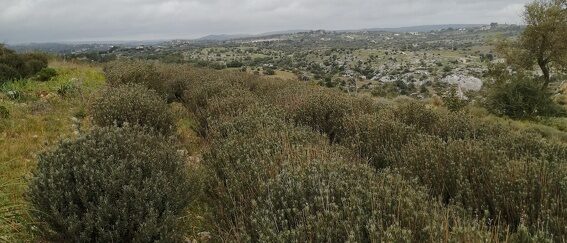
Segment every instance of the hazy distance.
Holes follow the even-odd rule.
[[[443,24],[484,24],[492,22],[520,24],[523,7],[528,0],[341,0],[205,0],[19,0],[1,0],[3,8],[0,8],[0,42],[11,43],[78,41],[104,41],[186,39],[198,38],[210,34],[254,34],[266,32],[296,29],[308,30],[317,29],[335,30],[396,27]]]

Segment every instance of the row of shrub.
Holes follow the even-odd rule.
[[[532,232],[544,231],[556,240],[563,239],[567,233],[564,220],[567,216],[564,206],[567,196],[564,182],[567,177],[567,146],[563,143],[545,140],[538,134],[527,131],[514,131],[504,126],[486,121],[463,112],[450,112],[443,110],[434,110],[417,101],[401,99],[389,105],[371,105],[363,98],[351,97],[345,94],[326,90],[320,91],[313,87],[304,87],[305,92],[297,92],[299,84],[281,85],[264,82],[265,90],[274,90],[281,95],[268,94],[263,97],[270,103],[287,110],[294,121],[329,135],[333,141],[351,149],[360,157],[365,158],[378,169],[396,168],[408,179],[417,178],[419,182],[427,187],[431,195],[447,204],[457,204],[477,215],[486,213],[492,224],[497,223],[509,226],[513,230],[525,223]]]
[[[405,99],[386,105],[373,104],[364,98],[351,97],[343,93],[295,84],[271,83],[267,81],[261,84],[266,85],[259,94],[269,103],[284,109],[297,124],[306,125],[329,136],[331,141],[349,148],[360,157],[366,159],[377,169],[397,169],[406,179],[415,179],[427,188],[431,196],[440,200],[447,205],[456,204],[469,211],[473,215],[486,215],[489,225],[502,224],[514,231],[524,224],[532,232],[544,232],[547,236],[556,240],[564,240],[567,233],[566,221],[567,215],[564,204],[567,200],[565,181],[567,177],[567,144],[546,140],[536,133],[528,131],[513,131],[507,127],[480,119],[464,112],[453,112],[432,109],[417,101]],[[264,92],[270,90],[278,94]]]
[[[187,83],[188,89],[184,98],[187,105],[202,122],[200,128],[209,131],[202,134],[216,142],[216,134],[223,134],[221,144],[228,143],[228,148],[211,147],[212,154],[235,148],[237,155],[232,155],[223,163],[234,164],[244,152],[244,161],[250,166],[257,166],[260,162],[251,162],[265,154],[267,149],[261,149],[258,156],[248,149],[239,150],[236,144],[252,144],[269,142],[275,137],[274,143],[286,141],[275,134],[244,140],[245,134],[256,131],[266,127],[245,129],[246,124],[252,124],[251,118],[231,128],[241,132],[233,140],[226,138],[227,128],[216,130],[214,123],[223,122],[222,115],[245,119],[241,114],[252,106],[265,105],[279,112],[270,115],[300,128],[306,126],[323,135],[333,145],[330,151],[356,155],[341,161],[367,160],[379,170],[392,169],[399,172],[408,180],[416,179],[434,200],[441,200],[446,205],[457,205],[471,216],[482,217],[485,226],[509,228],[514,232],[519,229],[526,229],[533,234],[558,239],[565,235],[562,218],[565,214],[561,209],[565,194],[561,184],[564,173],[546,169],[545,174],[535,175],[528,170],[515,171],[515,175],[506,174],[504,169],[516,165],[516,155],[535,146],[531,154],[539,159],[548,159],[559,169],[565,166],[562,162],[566,157],[563,144],[542,145],[547,141],[534,139],[521,146],[514,146],[523,135],[517,135],[502,126],[483,121],[468,114],[433,110],[416,101],[402,100],[392,104],[378,104],[366,98],[356,98],[337,92],[293,82],[263,80],[249,75],[226,72],[203,78],[197,77]],[[533,182],[543,178],[551,180],[535,189],[525,184],[515,189],[509,187],[526,178]],[[439,158],[424,159],[407,151],[421,151],[412,147],[420,148],[427,154],[441,153]],[[497,146],[503,151],[495,157],[483,153]],[[422,170],[427,161],[449,162],[441,166],[432,166]],[[233,178],[245,178],[251,172],[251,168],[238,168],[242,173]],[[491,171],[489,178],[496,183],[483,185],[484,174]],[[488,167],[466,170],[485,160]],[[508,196],[524,196],[516,201],[507,200]],[[528,163],[533,168],[542,169],[543,164]],[[225,202],[235,201],[237,206],[247,204],[233,198]],[[299,155],[290,154],[286,157],[301,160]],[[278,166],[270,165],[274,177],[278,172],[273,171]],[[273,177],[260,177],[259,182],[268,180]],[[249,202],[251,195],[240,197]],[[293,129],[278,127],[275,131]],[[431,153],[426,150],[430,147],[436,150]],[[319,140],[318,148],[325,147]],[[205,164],[216,159],[205,159]],[[536,194],[537,189],[547,194]],[[239,218],[245,218],[248,213],[243,213]],[[287,148],[291,145],[273,145]],[[231,211],[225,208],[213,211]],[[453,143],[461,145],[452,149]],[[442,146],[434,146],[436,140]],[[436,177],[427,181],[424,177]],[[233,229],[224,225],[221,229]],[[228,181],[221,180],[224,187]],[[542,158],[544,153],[548,153],[547,158]],[[237,212],[248,212],[239,208]],[[541,156],[534,153],[539,150]],[[436,174],[426,170],[435,170]],[[232,230],[227,235],[238,231]]]
[[[35,77],[41,81],[46,81],[55,75],[55,69],[47,68],[48,64],[48,59],[46,55],[37,53],[18,54],[0,44],[0,84],[9,81],[17,79]]]
[[[91,110],[94,124],[108,128],[97,128],[76,140],[64,142],[55,150],[40,156],[38,169],[30,186],[30,197],[39,217],[60,240],[83,241],[179,241],[183,235],[182,215],[189,202],[194,199],[206,206],[205,216],[216,241],[444,241],[547,240],[564,241],[567,234],[566,144],[548,140],[528,131],[513,131],[508,127],[483,120],[467,113],[433,109],[413,100],[403,99],[383,103],[293,81],[268,80],[238,72],[201,70],[179,65],[167,65],[151,62],[130,61],[113,63],[105,69],[110,85],[94,103]],[[175,134],[174,122],[165,101],[183,103],[193,114],[197,124],[196,129],[209,145],[203,157],[202,188],[191,188],[187,165],[175,149],[175,143],[164,136]]]
[[[201,125],[208,130],[204,135],[212,144],[203,158],[206,182],[204,201],[211,207],[209,221],[213,223],[217,240],[228,241],[278,242],[375,241],[434,241],[438,239],[473,240],[489,239],[493,234],[466,216],[461,218],[462,211],[458,208],[446,208],[436,201],[429,198],[425,188],[403,178],[398,172],[386,171],[377,172],[347,149],[339,145],[329,143],[328,137],[290,120],[286,110],[267,104],[260,99],[260,95],[253,92],[235,78],[229,80],[222,78],[192,82],[185,104],[205,120]]]
[[[567,213],[564,206],[567,196],[565,181],[567,177],[567,147],[564,143],[547,140],[532,131],[514,131],[508,127],[497,123],[486,121],[465,112],[452,112],[441,109],[432,109],[420,102],[408,99],[401,99],[389,104],[378,104],[366,98],[352,97],[343,93],[293,82],[263,80],[244,75],[241,79],[248,82],[229,82],[259,98],[261,104],[269,104],[282,110],[282,116],[299,126],[307,126],[327,136],[330,142],[344,146],[360,158],[367,159],[377,170],[390,169],[398,170],[407,180],[415,179],[427,188],[429,195],[447,205],[457,205],[473,215],[483,215],[486,225],[507,227],[513,232],[523,227],[534,234],[542,234],[554,240],[564,240],[567,233],[566,223]],[[228,83],[218,82],[218,90],[225,88],[236,89]],[[236,101],[225,103],[240,107]],[[242,96],[235,96],[240,100],[247,100]]]

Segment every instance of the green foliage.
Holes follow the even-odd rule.
[[[293,126],[281,119],[278,110],[260,107],[250,109],[239,116],[214,126],[215,139],[212,148],[204,157],[207,174],[206,200],[212,208],[212,220],[215,224],[220,238],[229,241],[306,241],[312,242],[349,239],[354,241],[387,240],[423,241],[442,237],[445,216],[439,205],[430,202],[421,188],[406,181],[394,173],[375,174],[374,170],[350,157],[348,152],[342,148],[328,145],[325,138],[317,135],[308,129]],[[473,229],[477,237],[484,233]]]
[[[466,208],[470,207],[477,209],[482,207],[477,205],[481,204],[491,196],[482,192],[485,187],[473,183],[494,183],[488,178],[487,174],[493,163],[504,163],[504,158],[493,151],[489,150],[482,146],[484,144],[474,141],[461,141],[463,140],[445,142],[438,138],[432,137],[422,137],[405,146],[401,151],[397,166],[402,167],[409,177],[418,177],[422,183],[428,186],[433,194],[442,198],[444,203],[449,203],[455,201],[463,204]],[[475,188],[478,191],[470,191]]]
[[[179,65],[165,65],[149,61],[129,60],[131,61],[113,61],[104,66],[104,72],[108,83],[112,86],[117,86],[123,84],[140,84],[156,91],[169,101],[174,101],[180,99],[183,91],[186,73],[186,70]]]
[[[275,75],[275,70],[272,68],[267,68],[264,70],[264,74],[267,75]]]
[[[111,62],[104,66],[104,70],[107,81],[110,85],[118,85],[130,83],[136,83],[145,85],[155,90],[161,90],[162,88],[160,83],[160,75],[156,69],[156,64],[151,62],[137,61],[115,61]]]
[[[37,73],[37,77],[36,79],[40,81],[49,81],[49,80],[57,75],[57,71],[55,69],[51,68],[43,68],[38,72]]]
[[[23,95],[22,92],[21,92],[17,90],[10,90],[6,92],[7,97],[13,100],[18,100],[22,99]]]
[[[29,199],[34,209],[34,216],[40,222],[45,222],[40,226],[59,240],[82,242],[151,242],[158,241],[169,242],[182,240],[183,232],[180,228],[180,217],[189,203],[191,192],[186,163],[178,154],[174,146],[162,136],[138,127],[108,127],[97,128],[73,141],[64,141],[55,150],[44,153],[39,156],[37,168],[29,185]]]
[[[207,112],[197,113],[196,117],[200,123],[200,127],[207,130],[202,132],[202,135],[207,136],[211,125],[219,124],[224,122],[228,119],[238,116],[250,109],[258,105],[257,98],[254,94],[249,91],[240,89],[230,89],[214,97],[209,100],[206,108]]]
[[[455,241],[472,242],[509,239],[550,240],[563,241],[566,213],[564,209],[567,148],[563,144],[544,139],[535,132],[514,133],[511,126],[481,117],[461,108],[462,104],[449,105],[452,111],[442,108],[431,107],[407,97],[381,104],[373,100],[355,97],[333,90],[296,82],[260,78],[240,72],[200,70],[179,65],[154,64],[155,72],[163,80],[177,80],[178,99],[193,114],[197,124],[196,129],[209,145],[202,158],[205,216],[211,227],[214,240],[223,241],[373,241]]]
[[[203,157],[205,176],[205,202],[209,208],[209,220],[214,226],[213,236],[225,241],[311,241],[341,239],[363,240],[423,240],[440,238],[445,226],[450,224],[440,205],[429,201],[423,189],[406,181],[394,173],[376,175],[374,170],[367,166],[348,149],[329,143],[327,138],[319,133],[343,131],[344,123],[354,117],[368,116],[365,122],[374,122],[372,115],[379,107],[370,100],[361,99],[326,91],[315,87],[309,88],[298,83],[254,79],[242,81],[251,76],[233,74],[229,78],[222,75],[203,78],[206,82],[194,80],[184,96],[184,103],[192,112],[205,121],[199,123],[199,129],[206,127],[207,132],[201,135],[210,140],[210,148]],[[488,234],[471,225],[469,221],[455,216],[463,221],[461,231],[454,234],[465,239],[480,239]],[[406,134],[415,130],[409,126],[393,120],[390,112],[385,115],[394,124],[406,129]],[[385,134],[391,132],[388,126],[380,130]],[[336,139],[348,138],[341,133]],[[371,138],[380,138],[381,132]],[[350,129],[358,129],[355,123]],[[453,237],[453,232],[446,236]]]
[[[507,40],[503,41],[497,46],[497,50],[504,56],[509,64],[516,69],[523,70],[532,70],[537,66],[543,75],[535,81],[534,85],[538,85],[541,90],[547,91],[550,83],[556,81],[552,72],[563,71],[567,70],[567,46],[564,41],[567,36],[567,12],[565,8],[564,0],[537,0],[527,4],[524,13],[524,19],[526,26],[520,37],[512,41]]]
[[[394,82],[389,82],[391,83],[385,83],[377,85],[371,92],[372,95],[378,97],[394,97],[399,95],[400,91]]]
[[[229,236],[231,231],[238,231],[251,225],[249,215],[252,206],[250,200],[256,197],[259,189],[260,183],[278,171],[286,157],[300,163],[301,157],[296,156],[295,151],[311,144],[324,144],[324,140],[307,129],[297,129],[277,116],[277,111],[268,108],[254,107],[240,115],[216,124],[212,127],[213,140],[212,149],[203,156],[208,173],[208,185],[207,193],[209,202],[214,202],[214,220],[222,231]],[[246,237],[242,235],[235,235],[229,237]],[[310,148],[317,149],[311,145]]]
[[[210,120],[215,120],[225,116],[237,115],[247,107],[255,102],[255,99],[250,92],[242,89],[235,85],[231,85],[220,81],[212,80],[210,82],[200,83],[195,86],[191,89],[186,91],[183,97],[185,106],[192,110],[199,125],[197,129],[200,135],[204,137],[208,136],[209,124]]]
[[[241,62],[236,60],[232,60],[234,61],[231,61],[226,64],[227,68],[239,68],[243,67],[244,64]]]
[[[21,77],[17,70],[14,68],[5,64],[1,63],[0,64],[0,84],[4,82],[5,82],[20,78]]]
[[[2,45],[0,45],[0,83],[13,80],[15,79],[31,77],[37,73],[48,65],[48,61],[46,56],[38,53],[18,54],[11,50],[6,48]]]
[[[535,190],[540,192],[544,188],[559,191],[562,174],[550,173],[536,176],[520,173],[525,170],[509,170],[513,168],[523,168],[530,167],[540,172],[552,164],[560,167],[567,156],[557,144],[547,146],[539,145],[537,141],[508,140],[511,129],[492,123],[484,121],[465,112],[449,112],[442,110],[434,110],[417,101],[406,99],[398,99],[392,108],[383,109],[376,114],[376,109],[361,109],[361,114],[353,113],[352,98],[328,91],[320,91],[313,88],[283,83],[276,84],[266,81],[266,83],[255,85],[254,91],[273,104],[282,108],[290,117],[301,125],[306,125],[326,135],[336,134],[334,141],[352,149],[357,155],[370,161],[372,165],[378,168],[393,167],[402,170],[407,178],[421,178],[420,182],[430,188],[431,195],[442,200],[449,205],[454,203],[471,210],[473,215],[481,215],[486,221],[509,226],[515,229],[520,224],[521,212],[528,212],[532,221],[526,223],[532,233],[542,231],[558,235],[564,235],[559,218],[563,217],[557,198],[547,201],[533,191],[529,184],[522,184],[521,178],[532,178],[531,181],[539,181],[543,178],[548,178],[553,181]],[[499,189],[486,188],[485,183],[491,183]],[[542,229],[537,227],[543,222],[549,227]],[[538,216],[545,212],[555,212],[544,217]],[[518,157],[519,153],[534,157]],[[517,195],[530,195],[528,199]],[[514,184],[519,188],[510,188]],[[421,139],[420,134],[427,135]],[[550,195],[543,197],[554,198]]]
[[[410,138],[414,136],[418,132],[414,128],[393,119],[386,114],[382,113],[370,114],[346,117],[343,119],[341,129],[338,136],[338,141],[346,147],[350,148],[357,153],[360,157],[365,158],[376,168],[382,169],[391,165],[393,159],[396,155],[398,149],[408,142]]]
[[[0,118],[5,119],[9,118],[10,116],[9,110],[4,106],[0,105]]]
[[[167,135],[172,134],[175,130],[175,120],[164,99],[159,96],[156,92],[140,85],[134,84],[128,84],[115,87],[108,87],[95,99],[91,106],[93,120],[96,125],[103,126],[113,126],[115,125],[122,126],[127,123],[140,125],[150,128]]]
[[[293,115],[294,120],[299,124],[308,126],[319,132],[327,134],[332,141],[334,140],[337,128],[340,126],[340,122],[343,117],[346,116],[350,109],[351,108],[347,102],[347,97],[330,92],[325,92],[323,89],[318,92],[314,92],[303,97],[303,101]]]
[[[31,76],[32,75],[38,75],[38,80],[42,81],[46,81],[50,78],[56,75],[56,73],[54,69],[50,68],[47,67],[47,60],[45,60],[31,59],[25,63],[25,68],[24,66],[25,73],[26,73]]]
[[[565,145],[556,148],[552,145],[544,148],[535,139],[526,139],[530,134],[522,134],[517,137],[503,135],[499,138],[493,138],[489,141],[477,140],[454,140],[444,141],[435,137],[419,137],[402,149],[396,166],[408,177],[416,178],[430,189],[430,193],[441,198],[446,203],[456,203],[478,214],[486,213],[488,218],[500,224],[504,223],[514,229],[523,223],[532,231],[544,230],[558,237],[565,235],[564,220],[567,216],[567,211],[563,209],[560,202],[566,199],[564,179],[567,175],[565,171]],[[522,142],[517,138],[523,138]]]
[[[465,99],[464,97],[460,97],[457,93],[456,87],[452,87],[442,98],[444,104],[447,108],[448,110],[453,111],[460,111],[464,108],[469,104],[469,100]]]
[[[454,112],[440,111],[436,111],[438,118],[436,122],[431,127],[427,134],[439,137],[445,141],[449,140],[470,139],[481,139],[500,136],[499,135],[510,131],[504,128],[500,125],[484,121],[478,117],[471,114],[465,111]]]
[[[560,108],[555,104],[551,98],[551,94],[546,90],[541,88],[541,84],[536,80],[528,76],[521,74],[511,75],[505,74],[497,77],[496,81],[488,85],[486,92],[486,100],[485,104],[486,108],[495,114],[508,116],[512,118],[518,118],[523,119],[538,116],[546,116],[556,114],[560,112]]]
[[[289,117],[295,121],[297,125],[302,125],[310,127],[316,131],[326,134],[332,143],[336,138],[336,134],[340,128],[342,119],[355,114],[362,114],[371,112],[377,109],[372,100],[363,98],[357,98],[353,97],[327,89],[315,87],[303,87],[294,82],[281,87],[261,87],[261,90],[255,91],[260,95],[265,96],[269,102],[284,109],[289,115]],[[276,95],[268,92],[263,92],[265,88],[274,89],[270,92],[277,91]]]
[[[252,216],[253,221],[252,230],[257,233],[259,242],[421,242],[442,238],[444,216],[439,211],[439,207],[429,202],[425,193],[417,186],[404,180],[401,176],[387,172],[377,174],[369,167],[332,159],[325,161],[315,160],[303,167],[286,164],[279,174],[262,185],[261,194],[254,203]]]
[[[430,131],[439,119],[439,115],[435,112],[427,107],[422,103],[418,101],[411,99],[398,99],[398,104],[393,111],[398,120],[403,123],[409,125],[413,126],[422,132]]]
[[[63,97],[69,96],[70,95],[79,90],[79,86],[78,88],[74,83],[64,83],[66,84],[62,84],[57,90],[57,94]]]

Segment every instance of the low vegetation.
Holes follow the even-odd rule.
[[[119,86],[102,90],[100,95],[93,100],[90,110],[94,124],[100,126],[110,126],[115,125],[121,127],[128,124],[133,125],[138,125],[153,129],[161,133],[168,135],[172,134],[175,130],[175,122],[173,116],[165,100],[154,91],[149,89],[144,86],[135,84],[125,84]]]
[[[118,60],[106,64],[104,68],[84,64],[53,62],[53,77],[17,79],[2,84],[0,106],[0,160],[0,241],[157,242],[209,241],[218,242],[509,242],[563,242],[567,240],[567,133],[562,108],[549,93],[548,84],[535,73],[507,64],[495,65],[486,77],[490,82],[483,92],[465,97],[455,88],[445,95],[419,100],[403,96],[390,99],[361,94],[354,89],[344,89],[297,80],[284,80],[236,70],[211,70],[183,64],[167,64],[155,61]]]
[[[184,91],[168,105],[164,97],[174,97],[175,88],[161,95],[149,87],[153,80],[143,84],[133,84],[127,81],[110,84],[80,99],[81,87],[60,100],[83,100],[84,110],[74,112],[75,119],[86,119],[77,137],[73,136],[39,156],[37,166],[29,183],[28,195],[31,211],[23,203],[19,216],[9,218],[23,225],[22,232],[31,232],[41,238],[86,241],[138,239],[142,241],[166,240],[186,238],[201,239],[205,230],[213,240],[236,241],[324,241],[337,239],[361,241],[434,241],[438,239],[466,241],[481,241],[523,237],[561,241],[564,237],[567,214],[562,205],[567,197],[564,186],[566,147],[559,130],[550,135],[529,126],[518,131],[500,118],[476,114],[472,110],[451,111],[406,98],[385,101],[353,96],[339,91],[292,81],[266,79],[240,72],[202,70],[187,66],[159,64],[166,70],[176,69]],[[180,158],[180,136],[172,110],[180,102],[195,121],[193,128],[208,145],[202,148],[202,159]],[[122,199],[113,194],[129,190],[133,195]],[[32,100],[23,87],[21,103]],[[54,85],[53,92],[60,93],[61,86]],[[164,135],[176,135],[169,141]]]

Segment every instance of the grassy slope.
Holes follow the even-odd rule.
[[[30,220],[26,213],[24,195],[26,187],[26,179],[35,165],[35,158],[38,153],[51,147],[61,139],[73,137],[74,131],[72,117],[81,113],[92,93],[104,85],[104,78],[101,68],[93,66],[56,62],[50,64],[58,70],[58,75],[49,82],[39,82],[28,80],[23,80],[5,84],[1,87],[0,100],[0,106],[5,106],[10,113],[10,118],[0,120],[0,163],[0,241],[27,241],[34,235],[30,228]],[[63,87],[77,87],[68,95],[62,96],[57,93]],[[10,98],[6,95],[8,91],[17,91],[21,94],[21,98],[15,100]]]
[[[26,181],[35,166],[36,156],[41,152],[54,147],[60,140],[76,137],[78,131],[75,124],[80,124],[83,131],[90,126],[89,119],[74,119],[87,113],[86,108],[92,98],[105,84],[105,78],[101,67],[86,64],[66,63],[55,61],[49,64],[58,71],[58,76],[47,82],[39,82],[31,80],[21,80],[0,86],[0,106],[6,107],[11,115],[8,119],[0,119],[0,242],[6,241],[10,242],[17,241],[28,242],[33,240],[37,234],[34,230],[32,221],[27,212],[27,208],[25,199]],[[195,125],[184,107],[178,103],[170,105],[178,119],[178,140],[190,154],[198,153],[202,145],[193,129]],[[201,220],[199,204],[191,208],[188,217],[193,223],[189,226],[189,234],[193,235],[199,232]],[[22,95],[19,99],[12,99],[6,94],[11,91],[16,91]],[[60,94],[64,87],[71,87],[67,94]]]

